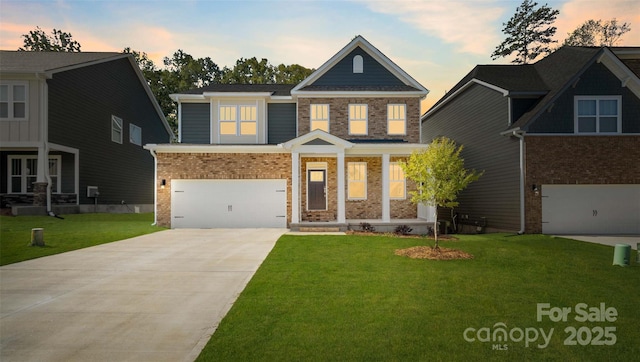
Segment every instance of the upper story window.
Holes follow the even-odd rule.
[[[2,82],[0,85],[0,120],[23,120],[27,118],[28,102],[28,86],[27,82]]]
[[[388,104],[387,108],[388,118],[388,135],[406,135],[406,104]]]
[[[10,155],[8,158],[8,165],[9,185],[8,187],[9,193],[32,193],[34,188],[33,185],[37,179],[37,156],[25,155]],[[51,191],[54,193],[60,193],[60,178],[61,156],[51,156],[49,159],[49,173],[51,181]]]
[[[579,96],[575,98],[575,133],[621,133],[621,96]]]
[[[122,144],[123,140],[123,120],[120,118],[113,115],[112,114],[111,121],[111,140],[114,142]]]
[[[353,59],[353,73],[363,73],[363,57],[360,55],[355,55]]]
[[[349,104],[349,122],[348,126],[350,135],[366,135],[368,127],[368,108],[366,104]]]
[[[310,131],[317,129],[319,129],[329,133],[329,104],[311,104],[310,111]]]
[[[236,136],[256,135],[257,129],[257,107],[254,105],[233,105],[231,106],[220,106],[219,111],[220,133],[222,135],[238,135]]]
[[[391,199],[406,199],[406,181],[405,177],[404,172],[398,163],[390,163],[389,168],[389,174],[390,190],[389,195]]]
[[[142,130],[139,126],[132,124],[130,124],[129,135],[130,143],[140,146],[142,145]]]
[[[349,200],[365,200],[367,193],[367,166],[366,162],[348,162],[347,167],[347,180],[348,178],[347,186],[347,195]]]

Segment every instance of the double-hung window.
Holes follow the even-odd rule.
[[[311,104],[310,109],[310,131],[317,129],[319,129],[329,133],[329,104]]]
[[[9,187],[10,193],[33,193],[34,188],[33,185],[37,179],[37,156],[8,156],[9,178]],[[60,193],[60,169],[61,165],[60,156],[51,156],[48,163],[50,179],[51,179],[51,191],[54,193]]]
[[[113,142],[122,144],[123,138],[123,120],[120,118],[113,115],[112,114],[111,121],[111,139]]]
[[[349,200],[365,200],[367,193],[367,166],[366,162],[349,162],[347,166],[348,190],[347,194]]]
[[[575,133],[621,133],[621,96],[577,96],[575,99]]]
[[[403,169],[400,167],[399,163],[390,163],[389,168],[389,180],[390,190],[389,195],[391,199],[406,199],[406,181]]]
[[[349,104],[349,135],[366,135],[367,133],[368,112],[368,108],[366,104]]]
[[[241,136],[256,135],[257,129],[257,107],[254,105],[227,105],[219,107],[220,135],[226,135]]]
[[[27,82],[2,82],[0,85],[0,120],[23,120],[27,119],[28,103],[28,86]]]
[[[129,137],[130,143],[140,146],[142,145],[142,129],[138,126],[136,125],[131,123],[129,129]]]
[[[406,104],[387,104],[388,124],[388,135],[406,135]]]

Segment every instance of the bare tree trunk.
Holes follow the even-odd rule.
[[[438,238],[438,229],[439,225],[438,220],[438,207],[436,204],[435,208],[435,212],[434,214],[435,218],[434,229],[435,249],[437,250],[439,249]]]

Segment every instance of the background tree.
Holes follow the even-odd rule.
[[[494,51],[491,55],[492,59],[496,59],[500,57],[507,57],[516,51],[516,58],[511,62],[518,64],[525,64],[536,59],[539,55],[551,53],[552,49],[548,46],[553,43],[558,41],[551,40],[557,29],[552,25],[560,11],[550,8],[546,4],[536,9],[538,4],[530,0],[524,0],[507,23],[503,23],[504,27],[502,31],[507,37]]]
[[[628,23],[619,24],[616,18],[604,22],[601,20],[588,20],[578,27],[573,32],[568,33],[568,37],[564,40],[562,46],[614,46],[620,39],[623,35],[631,30],[630,24]]]
[[[20,51],[45,51],[68,52],[80,52],[81,45],[76,41],[72,39],[72,35],[57,29],[53,29],[51,36],[47,35],[40,27],[36,27],[36,29],[31,31],[27,34],[22,34],[24,47],[17,49]]]
[[[456,147],[456,143],[445,137],[434,139],[427,149],[413,152],[407,161],[399,163],[407,178],[415,182],[418,190],[410,192],[412,204],[427,204],[435,207],[435,215],[436,224],[434,228],[435,249],[439,249],[437,226],[438,216],[437,207],[454,207],[459,204],[456,200],[459,192],[466,188],[472,182],[478,180],[482,174],[473,170],[469,171],[464,168],[464,161],[460,156],[463,146]]]

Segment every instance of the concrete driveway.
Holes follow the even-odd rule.
[[[112,243],[0,267],[0,361],[191,361],[196,358],[240,293],[286,229],[178,229],[169,230]]]

